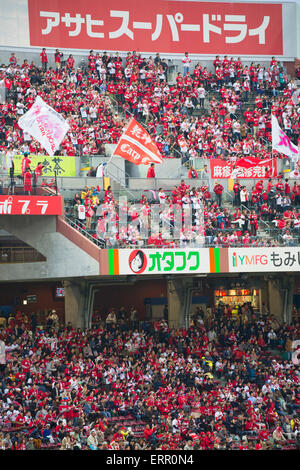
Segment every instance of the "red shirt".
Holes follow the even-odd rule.
[[[36,176],[40,176],[42,174],[42,170],[43,166],[41,162],[40,164],[38,164],[35,170],[35,172]]]
[[[22,172],[23,176],[26,171],[31,162],[31,161],[28,157],[24,157],[22,160]]]
[[[222,194],[223,189],[224,189],[222,185],[221,184],[217,184],[214,188],[214,189],[215,194]]]
[[[147,178],[155,178],[155,171],[153,167],[150,167],[147,172]]]
[[[47,55],[45,51],[44,53],[43,50],[40,54],[42,64],[43,63],[47,63],[48,61]]]
[[[32,188],[31,183],[32,175],[28,170],[24,175],[24,190],[26,191],[30,191]]]

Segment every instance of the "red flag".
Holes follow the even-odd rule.
[[[152,139],[147,131],[133,118],[132,118],[121,137],[113,154],[126,159],[137,165],[142,164],[147,165],[151,163],[162,163],[162,157],[155,143]]]

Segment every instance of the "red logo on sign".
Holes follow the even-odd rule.
[[[136,274],[140,274],[144,272],[147,266],[147,258],[143,251],[141,250],[135,250],[130,254],[129,259],[129,265],[132,272]]]

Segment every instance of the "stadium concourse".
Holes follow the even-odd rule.
[[[184,68],[171,83],[169,63],[158,55],[149,58],[131,51],[123,59],[117,54],[90,52],[85,66],[78,68],[71,54],[66,60],[56,51],[54,68],[47,65],[47,50],[42,50],[39,63],[18,62],[14,53],[0,69],[0,79],[5,88],[5,99],[1,106],[0,141],[11,179],[3,177],[2,195],[40,192],[44,197],[55,198],[57,192],[64,196],[64,218],[72,226],[63,233],[79,249],[92,240],[97,247],[85,249],[97,259],[98,277],[84,270],[80,276],[73,272],[51,285],[50,261],[39,283],[27,278],[11,280],[5,277],[16,262],[10,247],[10,260],[1,244],[1,307],[0,449],[5,450],[63,449],[100,450],[232,450],[299,449],[300,430],[299,369],[297,351],[300,333],[298,271],[293,264],[299,263],[299,203],[298,164],[272,149],[271,114],[276,115],[283,130],[295,145],[299,144],[299,98],[295,99],[299,69],[290,77],[275,56],[265,65],[257,63],[245,64],[238,58],[217,56],[209,68],[200,63],[191,64],[184,55]],[[57,180],[50,183],[43,173],[43,165],[32,166],[33,155],[44,157],[45,152],[38,142],[18,128],[18,120],[33,104],[37,94],[67,119],[71,128],[61,145],[60,156],[81,158],[105,154],[107,144],[116,144],[129,118],[133,116],[144,125],[157,145],[165,161],[175,159],[185,176],[179,177],[172,188],[156,187],[141,191],[104,184],[94,167],[87,170],[95,183],[85,188],[82,179],[66,192]],[[251,185],[236,177],[230,190],[221,179],[214,181],[208,168],[195,169],[193,163],[198,157],[206,163],[217,158],[234,164],[243,157],[258,157],[262,160],[274,159],[283,168],[289,165],[290,173],[282,170],[275,177],[268,167],[264,176],[251,180]],[[131,275],[144,268],[148,249],[156,249],[151,261],[166,253],[170,256],[166,271],[147,276]],[[262,262],[261,268],[237,271],[230,264],[240,250],[251,248]],[[179,275],[184,267],[174,265],[175,248],[185,262],[194,256],[199,267],[207,259],[206,271]],[[179,234],[175,237],[175,206],[191,210],[190,214],[184,213]],[[159,221],[156,233],[151,232],[150,214],[153,201],[159,208]],[[23,174],[15,175],[13,161],[18,154],[22,154]],[[130,252],[131,271],[122,271],[126,247]],[[10,213],[2,213],[3,229],[9,226]],[[9,186],[15,176],[20,176],[21,184]],[[126,227],[119,224],[121,213],[125,214]],[[154,168],[146,180],[156,181]],[[263,267],[272,259],[274,269]],[[24,215],[12,215],[17,223]],[[44,235],[42,220],[38,228]]]

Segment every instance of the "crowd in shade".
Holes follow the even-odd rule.
[[[210,70],[199,62],[186,60],[188,53],[184,57],[184,73],[178,72],[174,79],[170,80],[170,63],[158,54],[152,57],[145,57],[135,52],[128,52],[126,57],[121,58],[118,53],[110,54],[90,51],[85,65],[75,66],[74,57],[64,58],[58,50],[55,54],[55,65],[49,68],[47,50],[41,52],[41,63],[29,63],[26,59],[20,64],[13,52],[8,64],[0,66],[0,83],[5,89],[6,100],[0,105],[0,139],[2,149],[6,150],[9,144],[18,152],[27,151],[32,154],[44,154],[44,150],[31,136],[22,132],[18,125],[18,120],[33,104],[37,94],[69,121],[70,128],[58,152],[62,155],[92,155],[105,153],[105,144],[117,142],[129,118],[133,115],[146,126],[164,158],[181,157],[183,163],[195,156],[235,160],[242,156],[254,154],[264,159],[271,156],[271,113],[278,118],[280,126],[297,146],[299,139],[299,97],[292,98],[297,88],[295,77],[289,79],[278,61],[273,57],[269,64],[252,63],[246,66],[239,58],[216,57]],[[272,156],[284,157],[274,151]]]
[[[31,450],[45,448],[102,450],[106,449],[159,450],[221,450],[225,449],[254,450],[299,448],[300,422],[299,368],[292,341],[299,338],[300,326],[297,310],[290,324],[279,324],[263,304],[262,312],[254,311],[250,304],[241,305],[235,313],[229,306],[221,303],[212,307],[196,307],[191,314],[190,327],[173,329],[168,326],[168,312],[162,319],[152,323],[145,321],[133,306],[94,312],[92,327],[88,329],[73,328],[71,323],[64,324],[55,311],[50,310],[43,324],[39,326],[36,312],[24,315],[20,310],[0,329],[0,336],[6,347],[6,364],[1,366],[0,389],[0,450]]]
[[[204,174],[187,180],[183,180],[170,191],[166,191],[161,188],[157,191],[144,192],[139,201],[133,202],[119,200],[113,193],[110,186],[104,192],[98,187],[86,188],[75,195],[71,203],[70,214],[76,227],[82,228],[91,233],[94,238],[102,241],[106,247],[152,247],[161,248],[168,247],[209,246],[226,247],[237,246],[246,247],[269,246],[297,246],[299,238],[299,205],[300,183],[292,183],[283,177],[266,180],[258,180],[249,191],[240,180],[236,180],[230,193],[230,203],[224,203],[225,191],[221,181],[216,181],[211,190],[209,188],[209,178]]]

